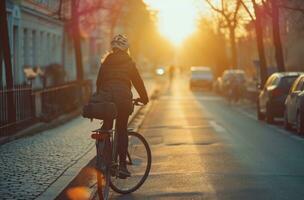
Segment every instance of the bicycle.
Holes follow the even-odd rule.
[[[132,129],[128,129],[128,140],[129,138],[127,157],[127,165],[130,172],[131,176],[125,179],[120,178],[119,173],[119,157],[117,151],[117,145],[116,128],[110,130],[105,130],[99,129],[92,131],[91,139],[92,138],[96,140],[96,144],[97,154],[96,158],[97,180],[97,192],[99,199],[103,200],[107,200],[109,198],[109,194],[110,188],[116,192],[122,194],[126,194],[131,193],[135,191],[140,188],[147,178],[149,174],[151,166],[152,159],[150,147],[145,139],[142,135],[138,133],[133,131]],[[136,106],[142,106],[137,99],[133,99],[133,104]],[[115,126],[115,120],[114,122],[114,128]]]

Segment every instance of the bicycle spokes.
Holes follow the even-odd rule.
[[[129,152],[127,152],[127,165],[132,165],[133,164],[132,159]]]
[[[132,176],[125,179],[121,179],[118,177],[111,177],[111,186],[114,191],[121,193],[128,193],[134,191],[141,186],[147,177],[150,169],[151,163],[151,153],[148,145],[142,136],[137,133],[129,133],[129,140],[127,158],[127,167]]]

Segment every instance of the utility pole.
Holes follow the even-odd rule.
[[[9,122],[13,123],[14,122],[16,121],[16,110],[14,101],[13,86],[14,88],[12,69],[9,40],[8,29],[7,17],[6,8],[6,0],[0,0],[0,39],[1,43],[0,49],[2,49],[0,58],[3,56],[5,67],[5,76],[7,89],[8,107],[8,116]],[[0,61],[2,65],[2,58]],[[1,67],[1,72],[2,70],[2,66]]]

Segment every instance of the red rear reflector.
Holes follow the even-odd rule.
[[[109,136],[105,134],[92,133],[94,134],[91,134],[91,138],[97,140],[102,140],[107,138]]]

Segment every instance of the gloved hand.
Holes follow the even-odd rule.
[[[149,101],[150,100],[146,99],[139,98],[135,100],[137,101],[136,102],[142,103],[142,104],[146,105]]]

